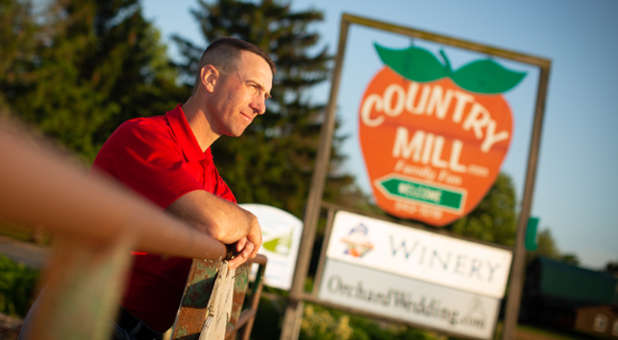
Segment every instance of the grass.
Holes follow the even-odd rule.
[[[532,334],[536,334],[543,337],[544,339],[561,340],[580,340],[591,339],[584,335],[580,335],[552,329],[544,328],[539,328],[538,326],[526,325],[518,325],[518,331],[526,332]]]

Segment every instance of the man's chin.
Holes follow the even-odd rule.
[[[246,128],[241,130],[235,131],[229,131],[224,135],[231,137],[239,137],[243,135],[246,129]]]

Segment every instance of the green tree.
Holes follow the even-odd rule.
[[[526,262],[528,263],[537,257],[542,256],[563,262],[569,264],[577,266],[581,263],[577,255],[573,253],[565,253],[561,252],[554,239],[551,233],[550,229],[546,228],[538,233],[537,238],[537,243],[538,247],[535,251],[531,251],[526,254]]]
[[[90,161],[111,131],[122,121],[134,116],[159,113],[178,101],[178,87],[175,83],[177,74],[167,60],[164,47],[159,41],[159,34],[153,26],[143,18],[138,0],[117,0],[113,1],[95,0],[57,0],[52,2],[36,21],[41,23],[36,41],[36,56],[26,65],[30,72],[28,81],[15,85],[8,84],[6,99],[13,112],[24,120],[34,125],[44,134],[57,140]]]
[[[319,143],[320,128],[324,120],[324,103],[313,103],[307,91],[328,79],[332,57],[327,53],[327,46],[319,45],[319,35],[310,29],[311,25],[324,19],[322,13],[316,10],[292,11],[289,4],[271,0],[265,0],[253,2],[243,1],[220,0],[215,2],[198,1],[198,8],[191,13],[199,23],[206,41],[210,42],[219,37],[232,36],[252,42],[268,53],[276,63],[278,70],[272,91],[272,98],[267,104],[267,113],[257,119],[241,138],[222,138],[213,147],[213,154],[224,178],[229,182],[240,202],[258,202],[280,207],[298,216],[303,214]],[[324,197],[329,200],[335,200],[343,189],[352,183],[352,177],[341,172],[339,168],[342,156],[337,150],[342,139],[337,137],[331,152],[331,165]],[[204,48],[178,36],[174,38],[186,58],[183,62],[186,78],[193,80],[200,56]]]
[[[573,253],[565,253],[560,256],[560,261],[564,262],[565,263],[577,266],[580,265],[580,261],[577,255]]]
[[[36,23],[32,10],[32,6],[29,2],[14,0],[0,0],[0,47],[0,91],[0,110],[5,113],[9,107],[7,100],[7,96],[20,91],[30,81],[32,70],[32,66],[35,56],[35,51],[37,35],[40,29]]]
[[[607,262],[604,268],[605,271],[609,273],[611,273],[616,276],[618,276],[618,260],[616,261],[611,261]]]
[[[537,243],[538,247],[532,254],[537,256],[540,255],[551,258],[556,259],[560,256],[560,252],[552,235],[550,229],[544,229],[538,233],[537,238]]]
[[[453,232],[460,235],[484,241],[510,246],[514,245],[516,232],[516,199],[515,190],[511,178],[506,174],[500,173],[494,183],[485,196],[474,210],[464,217],[454,222],[450,227]]]

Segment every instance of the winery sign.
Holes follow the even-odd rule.
[[[375,49],[384,64],[367,86],[359,107],[359,139],[376,203],[385,211],[395,216],[419,220],[435,226],[443,226],[467,214],[477,205],[494,182],[508,150],[512,138],[513,122],[511,111],[502,94],[516,86],[524,77],[525,73],[510,70],[490,59],[474,60],[453,71],[445,53],[440,51],[443,62],[430,52],[422,48],[413,46],[405,49],[392,49],[375,44]]]
[[[371,268],[401,276],[412,278],[464,291],[496,298],[503,298],[512,258],[511,252],[504,249],[412,228],[344,211],[338,211],[336,214],[326,254],[328,259]]]
[[[501,248],[485,245],[408,227],[344,211],[337,211],[327,237],[328,241],[323,268],[317,281],[319,300],[337,305],[454,334],[485,339],[489,339],[493,333],[499,309],[499,303],[504,294],[512,257],[511,252]]]

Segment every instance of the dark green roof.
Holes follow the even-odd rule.
[[[614,305],[618,306],[618,279],[610,273],[586,269],[547,258],[539,256],[538,260],[540,279],[539,289],[542,295],[558,298],[580,303],[606,305]]]

